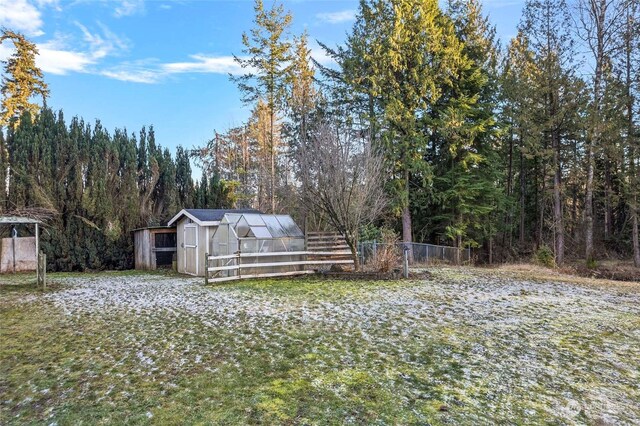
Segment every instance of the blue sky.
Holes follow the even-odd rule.
[[[223,131],[228,127],[242,123],[248,116],[249,107],[242,105],[237,88],[228,78],[228,74],[241,72],[231,57],[242,53],[241,34],[252,27],[253,0],[146,1],[142,0],[0,0],[0,25],[23,33],[38,45],[40,52],[38,61],[51,91],[49,106],[63,110],[67,119],[77,115],[91,122],[98,118],[110,131],[118,127],[137,132],[143,125],[154,124],[157,142],[174,152],[177,145],[191,147],[200,145],[212,137],[214,130]],[[332,0],[316,1],[295,0],[283,2],[293,15],[292,33],[298,34],[307,28],[311,39],[333,46],[342,42],[354,19],[357,1]],[[484,7],[505,43],[514,33],[525,0],[485,0]],[[311,54],[322,63],[327,63],[328,59],[314,41]],[[10,46],[1,45],[0,59],[6,58]]]

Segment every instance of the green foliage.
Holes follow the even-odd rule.
[[[16,51],[5,61],[1,61],[5,64],[4,74],[0,91],[2,95],[2,107],[0,113],[0,126],[9,126],[16,127],[20,118],[27,110],[33,116],[40,110],[39,105],[31,102],[31,97],[38,95],[42,97],[44,101],[49,92],[48,88],[44,80],[42,72],[36,65],[35,60],[38,50],[35,44],[29,41],[21,34],[7,29],[3,29],[0,36],[0,45],[9,39],[13,44]]]
[[[359,241],[363,242],[374,241],[380,241],[381,239],[382,228],[379,227],[373,224],[366,224],[360,228]]]
[[[156,144],[153,129],[142,129],[139,139],[118,128],[111,136],[98,120],[92,128],[80,119],[74,117],[68,127],[61,111],[57,116],[50,109],[46,108],[34,118],[27,110],[15,128],[8,128],[6,143],[0,137],[0,178],[9,167],[6,210],[17,211],[37,208],[47,210],[53,217],[47,223],[41,236],[42,248],[47,255],[49,269],[53,271],[94,270],[131,268],[133,264],[133,242],[131,231],[138,227],[164,223],[175,214],[182,200],[193,200],[195,189],[190,174],[189,161],[182,148],[178,149],[178,162],[174,161],[169,151]],[[232,204],[230,187],[223,181],[212,179],[210,189],[212,196],[207,198],[207,206]],[[181,186],[177,185],[179,167],[181,174]]]
[[[543,266],[549,267],[551,268],[556,266],[555,261],[555,257],[552,249],[545,245],[538,247],[535,253],[534,258],[535,262]]]

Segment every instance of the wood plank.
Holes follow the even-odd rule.
[[[315,274],[315,271],[310,271],[307,270],[303,271],[296,271],[277,273],[270,273],[250,275],[244,275],[240,277],[236,276],[232,277],[224,277],[208,279],[210,283],[215,283],[242,279],[265,278],[288,276],[302,275],[309,274]]]
[[[345,250],[350,248],[346,245],[337,245],[333,246],[329,245],[324,245],[326,246],[309,246],[309,251],[322,250],[334,249]]]
[[[319,260],[315,261],[311,260],[301,261],[275,262],[271,263],[267,263],[245,264],[241,265],[241,269],[250,268],[270,267],[287,266],[302,266],[307,265],[328,264],[349,263],[353,263],[352,259],[347,260]]]
[[[352,264],[354,263],[352,259],[341,259],[339,260],[320,260],[292,261],[282,262],[260,263],[233,265],[218,267],[210,267],[206,269],[210,272],[216,272],[220,271],[256,268],[263,268],[289,266],[305,266],[309,265],[334,264]]]
[[[210,272],[222,271],[231,270],[236,270],[241,266],[237,265],[226,265],[228,266],[213,267],[209,267],[206,269]]]
[[[209,256],[208,260],[220,260],[233,259],[238,257],[238,255],[236,254],[232,254],[232,255],[214,256]]]
[[[333,256],[333,255],[337,256],[352,255],[351,251],[349,250],[337,250],[335,251],[309,251],[308,253],[309,255],[328,256]]]
[[[256,253],[242,253],[238,256],[237,254],[232,255],[218,256],[209,256],[208,261],[231,259],[240,257],[241,258],[273,257],[286,256],[300,256],[304,255],[315,256],[332,256],[334,255],[339,256],[350,255],[352,254],[350,250],[339,250],[334,251],[308,251],[286,252],[276,252],[270,253],[266,252]]]

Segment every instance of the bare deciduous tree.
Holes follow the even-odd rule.
[[[386,204],[386,199],[382,184],[384,167],[382,157],[372,150],[367,139],[354,136],[354,132],[326,123],[319,126],[308,139],[308,145],[299,159],[307,184],[301,198],[309,209],[326,216],[333,226],[343,234],[352,254],[356,270],[360,268],[357,252],[358,235],[360,227],[370,223],[380,216]]]

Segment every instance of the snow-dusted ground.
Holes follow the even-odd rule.
[[[42,303],[62,313],[71,324],[89,318],[99,328],[119,324],[110,334],[121,348],[101,354],[115,364],[130,363],[137,373],[164,377],[169,388],[182,370],[203,362],[212,369],[232,366],[238,374],[244,374],[244,359],[259,350],[276,365],[285,348],[299,347],[301,359],[309,360],[296,372],[320,393],[344,398],[346,389],[330,372],[360,370],[370,374],[377,387],[387,390],[416,422],[422,418],[418,408],[423,401],[436,400],[447,407],[445,416],[452,422],[474,424],[496,421],[535,423],[551,421],[569,424],[640,424],[640,287],[604,287],[522,280],[461,269],[438,269],[430,280],[396,283],[325,282],[321,280],[279,281],[204,287],[201,279],[154,276],[124,276],[108,275],[91,278],[77,277],[64,279],[61,290],[39,296],[25,295],[12,296],[12,303]],[[223,360],[214,368],[211,359]]]

